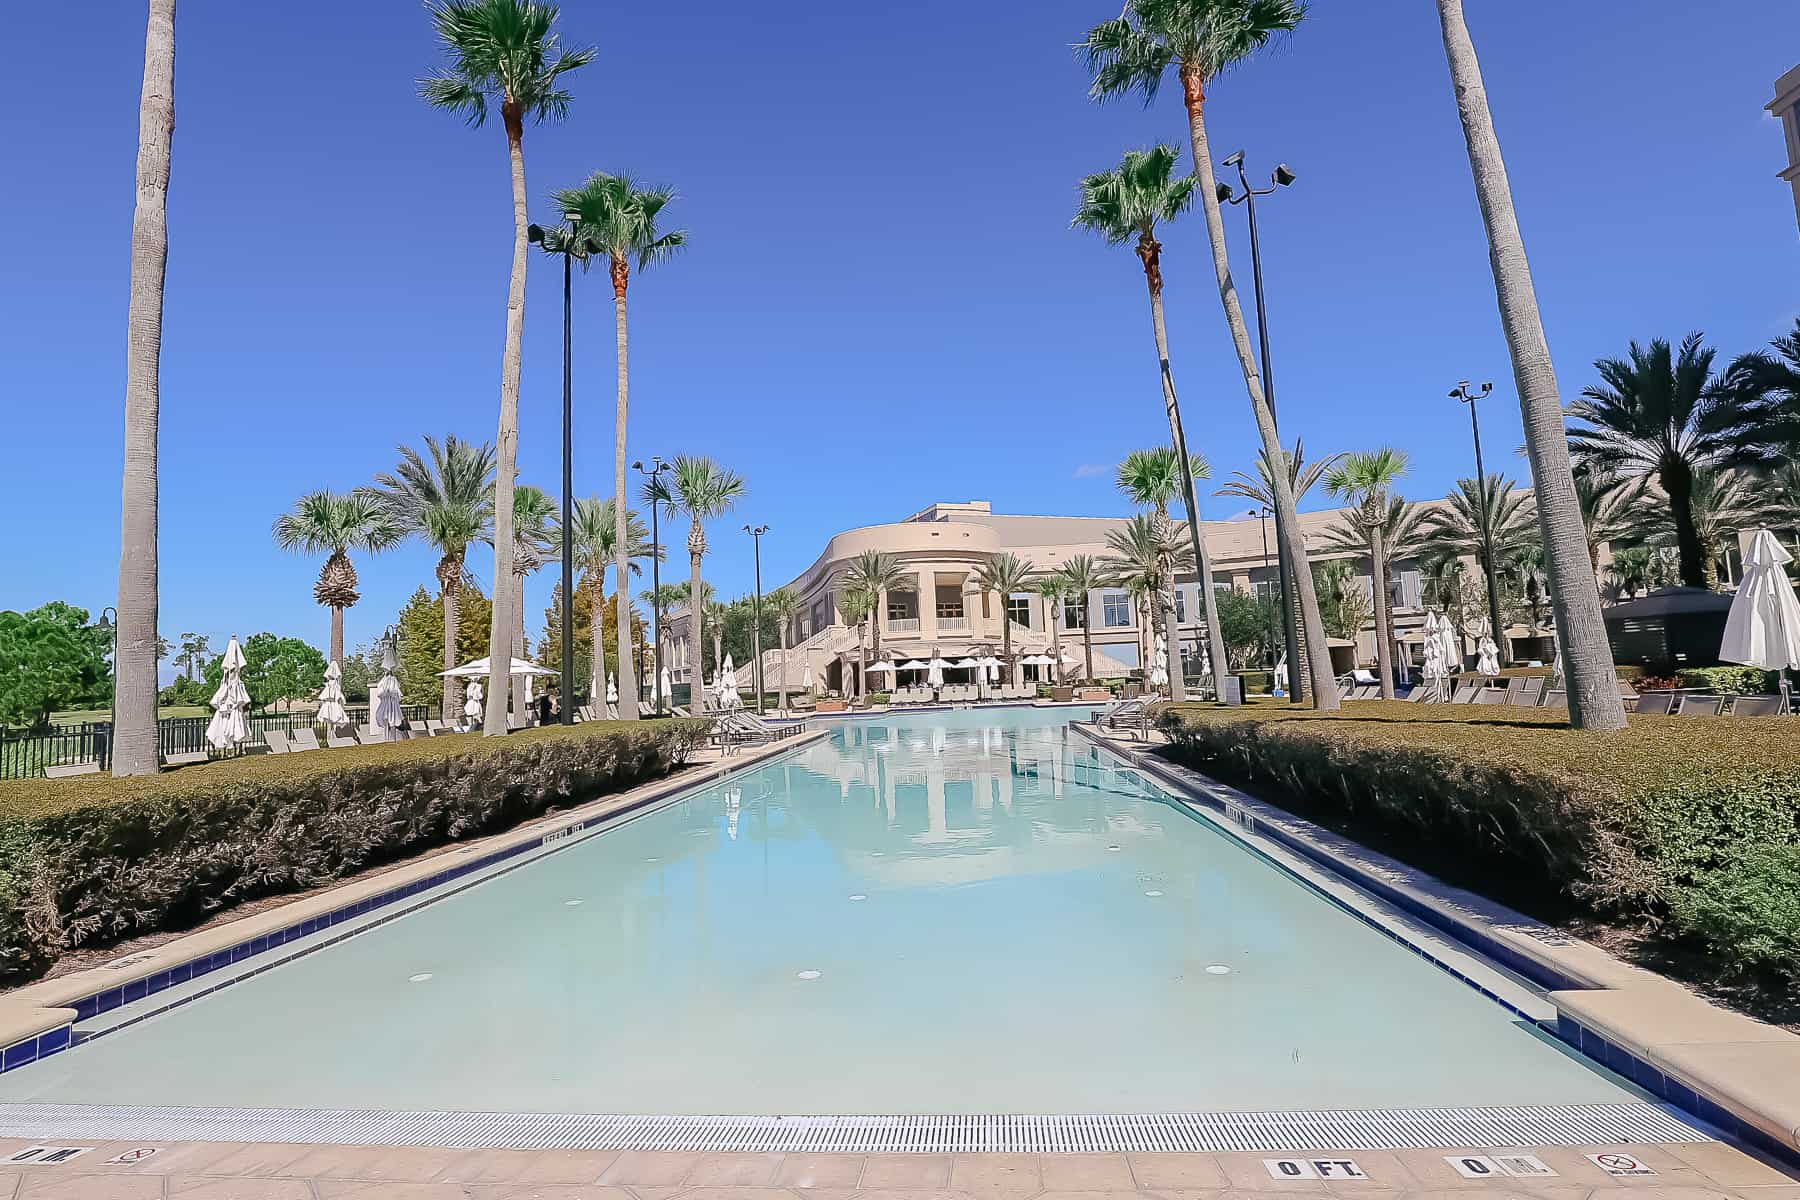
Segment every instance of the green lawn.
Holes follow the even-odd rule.
[[[88,722],[107,722],[110,718],[110,710],[106,708],[92,710],[70,710],[51,713],[50,721],[54,725],[70,725]],[[159,706],[158,718],[210,716],[211,709],[203,705]]]

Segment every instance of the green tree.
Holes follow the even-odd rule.
[[[1054,571],[1036,578],[1033,587],[1045,602],[1046,618],[1051,636],[1051,657],[1055,660],[1050,673],[1051,682],[1060,682],[1062,677],[1062,656],[1060,642],[1061,627],[1063,620],[1063,604],[1070,592],[1068,578],[1060,572]]]
[[[1193,556],[1183,544],[1175,526],[1157,512],[1137,513],[1121,528],[1106,533],[1107,554],[1099,562],[1109,582],[1141,597],[1149,618],[1144,624],[1147,630],[1164,629],[1164,594],[1171,591],[1178,572],[1193,569]],[[1170,642],[1169,653],[1171,679],[1181,671],[1179,642]],[[1143,656],[1145,680],[1149,681],[1151,653]],[[1215,659],[1214,668],[1215,681],[1220,678],[1219,665]],[[1144,639],[1153,653],[1154,636]]]
[[[519,615],[519,623],[510,642],[510,656],[522,659],[526,657],[526,632],[524,620],[524,591],[526,578],[541,568],[552,545],[552,529],[555,522],[556,501],[541,489],[530,485],[516,485],[514,491],[514,551],[512,557],[512,576],[515,602],[510,608]],[[522,713],[526,710],[529,680],[524,676],[509,676],[513,713]]]
[[[789,630],[794,617],[802,610],[800,596],[790,589],[783,587],[765,594],[762,601],[764,613],[775,623],[779,646],[781,668],[778,707],[783,710],[787,709],[790,689],[788,654]]]
[[[1277,636],[1275,600],[1272,593],[1259,595],[1232,588],[1220,589],[1218,605],[1226,649],[1231,667],[1240,670],[1271,660],[1274,648],[1273,637]]]
[[[510,587],[514,541],[512,505],[516,473],[519,388],[529,226],[522,140],[525,120],[561,119],[567,112],[571,98],[562,86],[561,75],[592,62],[594,49],[562,50],[555,31],[558,7],[529,0],[432,0],[429,7],[436,33],[449,61],[438,73],[419,82],[420,94],[429,104],[463,116],[473,126],[484,124],[490,102],[498,101],[508,147],[511,174],[514,232],[497,434],[495,534],[495,611],[488,652],[495,663],[505,662],[521,615]],[[488,693],[484,735],[499,736],[508,732],[506,688],[494,686]]]
[[[643,489],[644,503],[657,502],[686,515],[690,522],[687,544],[690,561],[689,602],[689,637],[693,652],[693,695],[697,713],[710,706],[701,674],[708,591],[701,578],[701,564],[706,551],[705,522],[721,516],[746,494],[744,480],[709,457],[681,455],[674,460],[671,471],[648,480]],[[690,600],[696,595],[703,598],[698,605]]]
[[[405,446],[399,447],[400,461],[393,472],[377,475],[371,489],[393,513],[401,525],[441,555],[434,571],[440,586],[442,629],[436,641],[443,654],[442,671],[486,654],[485,646],[472,655],[457,657],[464,640],[460,635],[458,595],[467,577],[466,556],[469,546],[492,537],[495,455],[492,445],[465,442],[452,434],[440,441],[426,434],[426,454]],[[460,716],[462,681],[448,677],[441,679],[441,701],[446,719]],[[409,702],[424,702],[422,697],[409,694]]]
[[[1703,584],[1709,588],[1717,588],[1719,558],[1737,543],[1737,533],[1763,522],[1767,504],[1763,483],[1745,471],[1707,467],[1694,471],[1691,482],[1690,509],[1694,532],[1701,547]],[[1658,547],[1673,545],[1679,548],[1679,531],[1666,510],[1658,510],[1648,527],[1650,545]]]
[[[1081,183],[1081,203],[1072,224],[1099,234],[1113,245],[1132,244],[1145,272],[1163,399],[1173,441],[1166,460],[1130,459],[1121,468],[1120,485],[1143,484],[1145,496],[1161,495],[1158,511],[1165,514],[1168,495],[1178,493],[1183,502],[1199,579],[1203,613],[1210,641],[1216,694],[1223,697],[1224,666],[1221,655],[1211,562],[1200,523],[1192,456],[1188,453],[1169,353],[1164,309],[1161,246],[1155,235],[1159,224],[1170,222],[1190,205],[1195,185],[1193,179],[1173,177],[1179,150],[1162,144],[1147,151],[1127,151],[1119,167],[1086,177]],[[1156,478],[1152,473],[1156,467],[1171,468],[1172,478]],[[1179,667],[1171,672],[1172,681],[1182,675]],[[1172,653],[1178,658],[1179,639]]]
[[[1087,555],[1073,555],[1060,571],[1068,595],[1079,603],[1086,672],[1085,679],[1090,682],[1095,680],[1091,624],[1091,592],[1107,586],[1107,572],[1097,560]]]
[[[1500,651],[1502,666],[1510,661],[1509,641],[1502,633],[1506,625],[1501,594],[1501,580],[1514,571],[1520,555],[1528,548],[1542,548],[1534,506],[1528,493],[1520,492],[1514,482],[1496,473],[1488,475],[1484,484],[1472,479],[1461,479],[1442,504],[1426,516],[1423,529],[1429,554],[1473,556],[1488,583],[1490,630]],[[1486,531],[1491,531],[1494,555],[1488,556]]]
[[[1599,570],[1599,554],[1601,546],[1643,536],[1644,529],[1654,521],[1656,504],[1647,497],[1645,482],[1641,479],[1615,477],[1596,470],[1581,472],[1575,476],[1576,493],[1583,523],[1591,568],[1597,577]]]
[[[674,254],[686,241],[685,231],[659,232],[657,223],[663,209],[675,198],[672,188],[645,187],[627,176],[596,172],[579,188],[560,191],[554,196],[560,212],[577,214],[577,243],[594,246],[607,260],[614,296],[616,352],[615,481],[615,592],[620,622],[625,621],[631,598],[627,482],[627,431],[629,394],[627,294],[634,259],[638,273]],[[620,719],[638,720],[638,691],[621,687]],[[620,650],[621,679],[636,676],[628,638]]]
[[[595,497],[576,499],[572,509],[571,538],[576,565],[583,574],[583,581],[577,584],[576,599],[583,602],[590,616],[586,642],[592,649],[595,629],[617,629],[617,612],[609,626],[605,621],[603,610],[605,606],[604,571],[614,562],[619,523],[616,518],[616,499]],[[634,509],[626,513],[627,557],[631,573],[642,575],[639,561],[650,558],[653,550],[647,525]],[[603,696],[607,671],[606,636],[602,633],[597,654],[591,654],[590,695]],[[544,665],[560,668],[560,658]],[[616,635],[612,640],[616,652]]]
[[[1184,483],[1173,447],[1158,447],[1130,452],[1119,466],[1116,478],[1117,487],[1140,507],[1152,509],[1166,522],[1170,521],[1168,502],[1180,493]],[[1185,698],[1185,681],[1179,658],[1180,636],[1175,606],[1171,604],[1165,608],[1165,636],[1171,650],[1170,699],[1178,702]],[[1216,687],[1223,678],[1224,646],[1216,628],[1209,619],[1207,629]],[[1195,482],[1212,478],[1210,464],[1198,454],[1190,454],[1187,479]],[[1213,588],[1209,565],[1199,581],[1203,592],[1209,596]],[[1203,604],[1203,614],[1211,610]]]
[[[57,601],[26,612],[0,611],[0,727],[48,727],[50,712],[104,697],[111,681],[105,655],[110,639],[88,624],[87,611]]]
[[[1583,566],[1584,534],[1572,473],[1564,414],[1502,154],[1495,130],[1476,53],[1465,21],[1462,0],[1437,0],[1442,36],[1486,232],[1501,321],[1514,371],[1543,539],[1553,609],[1564,659],[1571,726],[1600,732],[1621,731],[1627,724],[1591,566]]]
[[[1393,487],[1408,469],[1406,453],[1388,446],[1375,451],[1350,453],[1327,473],[1326,486],[1333,494],[1351,501],[1356,507],[1359,522],[1366,532],[1371,557],[1380,697],[1387,700],[1395,699],[1392,656],[1393,629],[1389,607],[1389,570],[1385,529]]]
[[[877,600],[874,594],[852,583],[839,597],[838,608],[842,619],[856,630],[858,642],[859,666],[857,685],[858,698],[867,699],[867,670],[869,661],[863,622],[875,613]],[[849,689],[847,684],[844,690],[847,696]]]
[[[1016,684],[1019,680],[1019,668],[1013,658],[1011,642],[1009,600],[1013,593],[1025,589],[1031,578],[1031,569],[1028,563],[1008,551],[983,561],[977,569],[977,578],[984,591],[996,593],[999,599],[999,613],[1002,632],[1003,658],[1006,664],[1007,682]]]
[[[441,695],[440,665],[447,660],[454,666],[486,655],[489,643],[492,605],[472,581],[450,594],[460,613],[455,628],[458,641],[447,657],[442,640],[445,624],[443,617],[444,595],[434,598],[421,586],[401,609],[396,621],[399,667],[396,673],[402,685],[403,699],[408,703],[426,703]],[[461,720],[460,707],[443,710],[445,720]]]
[[[343,659],[343,612],[359,600],[357,575],[348,553],[351,549],[375,554],[398,543],[405,535],[404,527],[377,498],[365,492],[338,494],[320,490],[300,497],[292,510],[279,516],[273,526],[273,536],[279,548],[292,552],[328,555],[314,588],[315,601],[331,610],[330,657],[341,664]]]
[[[864,550],[848,567],[845,578],[848,587],[866,592],[871,598],[874,606],[870,615],[872,654],[878,662],[881,655],[881,623],[885,614],[888,592],[906,582],[908,576],[903,570],[897,557],[891,553],[877,550]]]
[[[319,650],[299,639],[263,632],[247,637],[240,645],[245,661],[241,677],[253,704],[259,708],[309,697],[320,691],[324,684],[327,660]],[[209,691],[216,690],[223,676],[223,658],[216,658],[206,666],[206,680]]]
[[[1089,94],[1097,100],[1139,92],[1147,103],[1153,101],[1166,74],[1173,68],[1182,85],[1198,197],[1204,214],[1221,301],[1266,458],[1278,462],[1282,453],[1273,410],[1265,394],[1232,275],[1204,115],[1205,88],[1222,73],[1244,62],[1278,36],[1293,31],[1307,12],[1301,0],[1127,0],[1121,16],[1093,27],[1080,45],[1093,80]],[[1338,701],[1311,572],[1297,570],[1295,583],[1298,624],[1305,640],[1314,707],[1335,711]],[[1308,562],[1291,486],[1285,474],[1272,475],[1275,505],[1291,563]]]
[[[1354,640],[1372,617],[1372,591],[1366,595],[1361,585],[1361,577],[1351,560],[1331,559],[1313,563],[1313,569],[1321,603],[1322,616],[1328,635],[1335,638]]]

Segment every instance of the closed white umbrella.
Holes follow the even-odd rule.
[[[344,695],[341,684],[341,667],[335,659],[328,663],[325,678],[325,685],[319,697],[319,705],[315,720],[334,729],[348,723],[348,715],[344,707]]]
[[[1793,557],[1765,527],[1757,531],[1745,556],[1745,571],[1729,613],[1719,657],[1725,660],[1780,671],[1783,696],[1787,695],[1786,669],[1800,667],[1800,602],[1783,568]]]
[[[736,707],[740,702],[733,658],[730,654],[727,654],[722,668],[717,677],[717,694],[722,705],[728,708]]]
[[[804,663],[802,676],[800,682],[800,689],[803,693],[812,694],[815,686],[810,661]]]
[[[382,664],[384,673],[372,693],[371,723],[382,732],[383,740],[390,741],[396,740],[403,720],[401,684],[393,673],[397,665],[394,649],[391,643],[384,646]]]
[[[606,702],[609,704],[616,704],[619,698],[615,675],[609,674],[607,683],[606,696]]]
[[[1437,633],[1447,676],[1461,670],[1463,663],[1463,652],[1460,638],[1453,624],[1446,615],[1440,615]]]
[[[220,686],[211,699],[214,715],[209,723],[206,736],[209,743],[217,749],[230,749],[244,742],[249,737],[245,714],[251,700],[242,682],[241,674],[245,661],[237,639],[232,636],[223,657],[223,674]]]
[[[1500,668],[1498,647],[1492,637],[1485,634],[1479,640],[1478,649],[1477,674],[1489,677],[1499,676]]]
[[[484,687],[478,679],[468,685],[463,711],[466,724],[472,724],[482,721],[484,714]]]
[[[1281,692],[1285,693],[1289,686],[1289,675],[1287,659],[1284,653],[1276,665],[1273,673],[1276,686]]]
[[[1170,679],[1168,667],[1168,647],[1166,633],[1160,630],[1156,633],[1152,666],[1148,681],[1151,687],[1159,690],[1167,687]]]
[[[928,669],[927,685],[936,688],[940,688],[944,685],[943,670],[951,665],[948,661],[935,656],[927,665]]]
[[[660,671],[660,687],[665,702],[672,702],[673,692],[673,684],[669,668],[665,665]]]
[[[1441,698],[1448,675],[1444,654],[1443,639],[1439,636],[1441,619],[1435,611],[1428,611],[1425,626],[1424,660],[1422,670],[1422,677],[1430,695]]]

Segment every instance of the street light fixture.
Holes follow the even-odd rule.
[[[1269,195],[1294,183],[1298,176],[1286,163],[1279,164],[1271,174],[1271,187],[1256,189],[1249,184],[1244,166],[1245,151],[1239,150],[1227,157],[1222,165],[1236,169],[1242,191],[1235,194],[1228,182],[1218,181],[1216,194],[1220,204],[1246,205],[1250,233],[1255,297],[1258,317],[1260,357],[1264,393],[1272,420],[1276,414],[1267,314],[1260,256],[1260,241],[1255,202],[1257,197]],[[1283,632],[1295,699],[1302,698],[1306,673],[1300,669],[1302,658],[1297,616],[1296,566],[1291,560],[1281,516],[1275,512]],[[1285,464],[1272,462],[1268,464],[1270,472],[1282,469]]]
[[[1492,524],[1492,507],[1483,460],[1477,410],[1477,403],[1491,394],[1494,384],[1485,381],[1472,392],[1470,380],[1461,381],[1448,393],[1449,397],[1469,406],[1477,472],[1476,500],[1479,506],[1479,518],[1484,554],[1491,634],[1500,653],[1501,666],[1511,663],[1510,640],[1502,634],[1498,582],[1498,568],[1494,548]]]
[[[561,255],[563,262],[563,392],[561,519],[562,551],[560,722],[565,725],[572,724],[575,716],[574,657],[572,610],[573,569],[572,532],[572,303],[571,293],[572,261],[575,257],[587,258],[594,247],[578,238],[580,214],[569,210],[563,214],[569,226],[547,228],[534,224],[528,225],[528,240],[543,247],[545,252]]]
[[[760,538],[771,529],[766,523],[755,527],[746,523],[742,529],[753,537],[755,564],[755,598],[753,602],[753,643],[754,665],[752,674],[756,695],[757,710],[760,716],[764,710],[764,689],[762,673],[762,653],[760,643],[760,606],[762,594],[760,571]]]
[[[672,464],[666,463],[658,456],[652,456],[652,466],[647,468],[641,459],[634,461],[631,467],[646,476],[645,494],[650,501],[652,521],[652,611],[655,643],[657,651],[653,680],[653,705],[656,712],[661,713],[663,704],[662,678],[665,649],[661,636],[662,628],[660,578],[660,552],[658,519],[659,493],[654,482],[664,473],[673,469]]]

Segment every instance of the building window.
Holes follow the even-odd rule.
[[[1132,622],[1130,597],[1125,591],[1109,590],[1103,593],[1103,628],[1120,628],[1129,627]]]
[[[1083,627],[1083,617],[1085,609],[1085,597],[1080,598],[1072,598],[1064,602],[1063,609],[1064,629],[1072,631],[1080,631]]]
[[[1186,593],[1184,588],[1176,587],[1174,594],[1174,604],[1177,624],[1187,622],[1186,609]]]
[[[1031,598],[1029,593],[1015,593],[1008,596],[1007,604],[1007,613],[1009,620],[1027,628],[1032,627],[1031,612]]]

